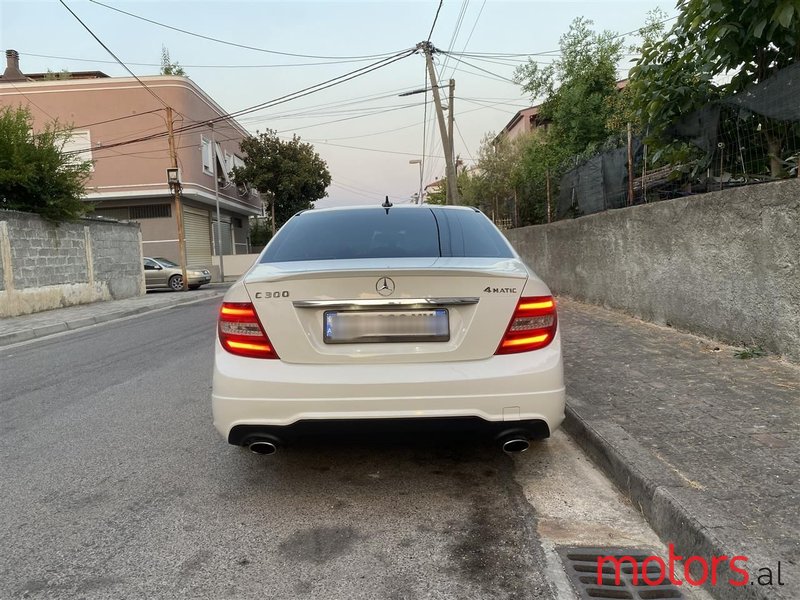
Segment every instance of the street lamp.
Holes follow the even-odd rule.
[[[412,159],[414,160],[409,160],[409,164],[419,164],[419,190],[417,198],[417,203],[422,205],[423,197],[423,161],[420,159]]]
[[[170,191],[174,193],[181,191],[180,173],[179,168],[166,168],[167,180]]]

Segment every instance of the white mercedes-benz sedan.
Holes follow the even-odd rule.
[[[229,443],[269,455],[282,445],[320,431],[347,432],[402,427],[427,433],[454,430],[494,436],[506,452],[526,450],[530,440],[548,437],[564,419],[565,397],[561,350],[555,302],[548,287],[527,267],[497,228],[483,214],[474,208],[427,206],[361,207],[309,210],[295,215],[278,232],[250,270],[226,292],[219,315],[214,366],[212,398],[214,425]]]

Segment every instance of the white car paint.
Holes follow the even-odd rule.
[[[236,426],[286,426],[309,420],[475,417],[496,423],[536,420],[545,423],[549,432],[556,430],[564,418],[565,395],[559,331],[548,345],[538,350],[504,355],[495,355],[520,298],[550,296],[548,288],[512,250],[512,258],[395,258],[257,263],[225,294],[224,303],[251,303],[279,359],[253,358],[231,354],[221,345],[218,331],[215,353],[212,398],[214,425],[227,440]],[[325,303],[351,302],[389,306],[394,302],[469,298],[469,304],[449,304],[450,340],[442,342],[407,342],[328,344],[322,339]],[[382,277],[391,277],[396,287],[389,298],[378,293],[377,287]]]

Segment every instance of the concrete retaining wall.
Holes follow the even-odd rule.
[[[511,230],[505,233],[516,249],[555,292],[624,311],[639,318],[708,336],[736,345],[757,345],[796,361],[800,359],[800,181],[792,180],[741,188],[606,212],[573,220]]]
[[[14,316],[102,300],[117,299],[145,294],[141,249],[141,238],[138,224],[101,222],[88,219],[54,226],[35,215],[10,211],[0,211],[0,317]]]
[[[240,254],[238,255],[223,255],[223,263],[225,274],[226,281],[236,280],[249,270],[260,254]],[[219,257],[215,255],[212,258],[212,263],[216,273],[216,280],[219,280]]]

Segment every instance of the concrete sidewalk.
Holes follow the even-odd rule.
[[[741,579],[741,575],[719,568],[721,583],[709,590],[717,598],[799,599],[800,593],[800,368],[773,358],[736,359],[735,348],[633,319],[601,308],[562,298],[559,302],[559,318],[563,333],[568,397],[567,430],[631,500],[639,508],[665,543],[674,543],[680,556],[722,556],[746,555],[750,582],[741,588],[729,585],[728,578]],[[759,586],[758,576],[767,581],[766,567],[771,570],[773,586]],[[779,561],[782,586],[777,579]]]
[[[178,305],[200,301],[205,299],[221,297],[230,286],[230,282],[209,285],[197,290],[182,292],[160,291],[150,291],[144,296],[126,299],[79,305],[31,314],[0,319],[0,347],[16,343],[93,325],[112,320]]]

